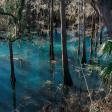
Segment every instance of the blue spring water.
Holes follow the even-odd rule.
[[[53,103],[57,101],[54,101],[61,98],[59,97],[52,99],[52,95],[48,95],[49,93],[45,91],[48,86],[44,86],[48,83],[45,82],[50,82],[50,80],[53,84],[53,86],[52,91],[56,92],[55,88],[56,88],[63,83],[62,67],[61,60],[61,49],[60,34],[57,35],[59,36],[55,36],[54,48],[55,54],[56,64],[54,64],[51,68],[49,61],[49,44],[47,41],[41,43],[43,44],[37,44],[42,42],[35,38],[34,42],[38,42],[35,44],[29,41],[23,41],[20,43],[17,41],[13,43],[14,57],[14,61],[16,81],[16,89],[14,93],[12,90],[10,79],[10,65],[9,54],[8,43],[4,42],[0,42],[0,112],[15,112],[13,111],[22,112],[38,112],[40,108],[41,109],[43,105],[49,101],[53,100]],[[80,88],[86,89],[84,81],[84,79],[79,77],[79,73],[76,69],[75,66],[77,66],[77,60],[76,51],[78,43],[77,39],[73,41],[68,40],[68,44],[67,49],[68,47],[69,67],[70,71],[75,87]],[[88,76],[86,77],[89,84],[89,88],[94,89],[98,87],[99,85],[100,80],[97,74],[93,74],[92,76]],[[90,42],[89,38],[86,38],[86,46],[90,47]],[[89,49],[87,49],[87,59],[89,59]],[[52,71],[53,68],[53,73]]]

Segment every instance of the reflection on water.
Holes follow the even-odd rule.
[[[17,83],[16,82],[12,83],[15,85],[12,85],[12,100],[13,104],[12,102],[13,106],[13,111],[16,112],[16,84],[13,83]]]
[[[77,66],[77,58],[75,52],[76,47],[77,45],[77,41],[73,42],[71,40],[68,44],[69,66],[72,77],[74,84],[74,88],[67,93],[63,91],[62,86],[63,81],[61,57],[61,47],[60,43],[56,42],[54,48],[55,48],[56,62],[50,63],[49,60],[49,46],[48,42],[44,43],[42,43],[42,46],[36,42],[38,40],[34,40],[36,44],[32,44],[31,42],[23,42],[19,43],[20,47],[16,41],[13,45],[14,54],[15,74],[16,80],[16,84],[15,86],[11,85],[10,80],[10,64],[9,55],[8,44],[3,42],[1,42],[0,47],[0,112],[51,112],[54,108],[54,112],[65,112],[65,108],[69,109],[67,112],[68,112],[75,107],[79,108],[80,110],[80,105],[83,105],[79,102],[85,102],[74,94],[77,90],[81,90],[81,91],[86,89],[85,86],[83,77],[81,77],[80,70]],[[87,76],[87,79],[89,84],[89,88],[97,88],[99,84],[99,77],[95,74],[91,75],[93,76]],[[74,100],[77,100],[77,104],[73,104]],[[72,107],[68,107],[68,104],[71,104],[71,106]],[[79,97],[87,97],[83,95]]]

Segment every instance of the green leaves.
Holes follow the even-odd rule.
[[[102,80],[106,83],[108,83],[109,80],[112,75],[112,61],[106,66],[108,67],[106,67],[102,70],[100,75],[101,75]]]
[[[104,66],[103,64],[103,68],[100,75],[101,75],[102,80],[106,83],[108,83],[109,80],[112,74],[112,40],[108,40],[108,41],[104,43],[100,49],[100,51],[99,51],[102,56],[106,56],[105,61],[107,62]]]
[[[111,55],[112,51],[112,40],[109,40],[103,44],[100,49],[99,52],[101,55],[108,54],[106,55]]]
[[[5,11],[12,14],[16,17],[17,17],[18,12],[20,5],[19,1],[17,0],[6,0],[5,5]]]
[[[103,52],[104,53],[106,53],[110,55],[112,52],[112,40],[108,40],[104,47]]]

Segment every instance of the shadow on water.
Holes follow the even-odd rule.
[[[53,82],[55,78],[55,63],[51,63],[50,61],[50,68],[51,80]]]

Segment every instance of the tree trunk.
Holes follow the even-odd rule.
[[[50,40],[50,59],[51,61],[55,59],[54,56],[54,49],[53,36],[53,0],[51,0],[50,9],[50,30],[49,34]]]
[[[20,2],[21,2],[20,8],[18,12],[18,17],[19,15],[18,19],[18,23],[19,21],[18,26],[18,35],[20,39],[22,35],[22,25],[21,21],[22,17],[22,12],[24,8],[25,4],[25,0],[21,0]]]
[[[80,33],[79,35],[78,46],[78,54],[80,57]]]
[[[99,34],[98,36],[99,31],[98,33],[98,28],[96,28],[95,39],[95,52],[94,50],[95,54],[95,58],[97,58],[97,52],[98,42]]]
[[[84,2],[83,4],[83,8],[84,6],[83,13],[83,28],[84,26],[83,33],[83,50],[81,63],[84,64],[86,64],[86,40],[84,39],[86,39],[85,35],[86,37],[85,32],[85,6],[84,8],[85,4]]]
[[[32,3],[28,2],[26,8],[27,8],[26,11],[26,15],[27,27],[27,37],[29,41],[30,39],[31,27],[31,21],[32,21],[31,17],[32,19],[31,14],[31,4]]]
[[[96,16],[99,16],[99,21],[96,28],[95,37],[95,58],[97,58],[97,50],[99,38],[99,31],[101,23],[101,20],[99,15]]]
[[[79,2],[78,6],[79,4],[78,9],[78,15],[79,13],[78,17],[79,21],[78,26],[78,30],[79,34],[78,32],[79,39],[78,44],[78,54],[80,57],[80,0],[79,1]]]
[[[92,64],[93,51],[93,39],[95,36],[95,18],[93,17],[94,15],[92,17],[92,27],[91,40],[91,44],[90,57],[90,64]]]
[[[9,46],[10,58],[10,63],[11,75],[10,74],[11,82],[12,86],[15,87],[16,77],[15,79],[14,67],[13,54],[12,43],[13,42],[9,41]]]
[[[102,42],[103,36],[103,32],[104,26],[101,27],[100,36],[100,44],[104,43]]]
[[[61,33],[62,48],[62,63],[63,69],[64,81],[64,85],[69,86],[73,86],[73,84],[69,71],[68,63],[67,48],[67,38],[66,40],[67,37],[66,32],[66,28],[65,13],[65,2],[64,4],[65,0],[61,0],[60,3],[61,7],[60,5],[60,10],[61,24],[61,31],[62,35]]]

